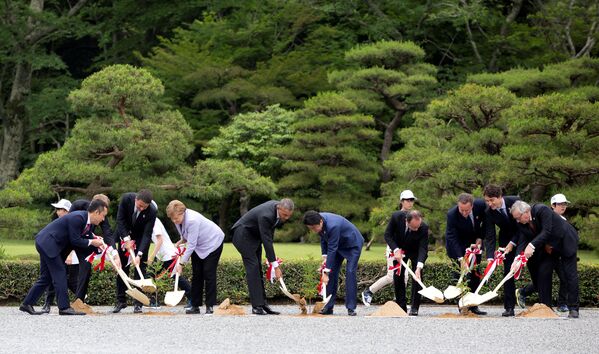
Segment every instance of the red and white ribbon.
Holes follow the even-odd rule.
[[[489,262],[484,272],[484,276],[486,276],[489,272],[493,273],[497,266],[503,264],[505,257],[504,253],[500,251],[495,251],[495,253],[493,261]]]
[[[169,273],[169,277],[174,277],[176,273],[176,266],[179,262],[180,258],[182,257],[186,250],[186,247],[182,247],[178,246],[175,255],[173,255],[172,259],[173,261],[167,269]]]
[[[128,251],[130,250],[126,248],[126,242],[128,241],[121,241],[121,250],[125,252],[124,256],[128,258],[127,266],[130,265],[134,257],[135,256]],[[134,252],[136,249],[135,240],[132,240],[127,242],[131,242],[131,250]]]
[[[275,276],[275,268],[274,264],[271,264],[266,258],[265,262],[267,269],[265,276],[267,281],[269,281],[272,283],[274,283],[276,277]],[[276,261],[279,265],[283,262],[282,259],[278,258],[277,257]]]
[[[522,269],[523,269],[526,264],[528,259],[524,256],[524,252],[523,251],[520,255],[515,258],[515,262],[520,262],[519,266],[515,273],[514,274],[514,279],[518,280],[521,274]]]
[[[478,247],[474,247],[474,248],[471,247],[466,249],[464,258],[465,257],[471,269],[477,264],[477,257],[475,256],[482,254],[482,250]]]
[[[320,280],[318,285],[317,286],[317,291],[319,295],[324,297],[324,293],[325,294],[327,293],[322,291],[324,290],[322,289],[326,290],[326,288],[323,282],[323,275],[325,274],[324,270],[326,269],[326,260],[322,262],[318,271],[319,271],[320,275]]]
[[[389,265],[388,270],[394,270],[397,275],[400,276],[401,274],[401,261],[400,261],[395,264],[396,265],[390,266]],[[401,258],[403,258],[404,252],[402,249],[399,249],[398,252],[399,253]],[[390,254],[392,255],[388,258],[395,258],[395,256],[394,254]]]
[[[85,258],[85,260],[91,264],[93,264],[94,260],[95,260],[96,256],[100,255],[100,261],[97,265],[93,267],[94,270],[98,271],[103,271],[105,268],[105,264],[106,252],[111,248],[106,245],[105,246],[101,253],[99,254],[95,251]],[[94,235],[94,239],[98,239],[102,237]]]

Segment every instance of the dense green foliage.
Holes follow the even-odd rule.
[[[17,302],[23,298],[39,272],[38,262],[20,262],[2,261],[0,265],[0,302]],[[293,293],[299,293],[313,304],[321,299],[317,295],[316,288],[318,281],[318,260],[286,261],[283,270],[287,287]],[[220,262],[217,272],[217,302],[229,297],[233,303],[246,304],[249,300],[242,261],[225,260]],[[103,272],[94,272],[90,282],[89,296],[86,302],[92,305],[112,305],[115,301],[115,274],[108,269]],[[599,266],[579,265],[580,285],[580,306],[599,306],[599,300],[596,295],[599,291]],[[452,282],[452,267],[447,263],[427,263],[425,277],[425,282],[442,290]],[[360,262],[358,270],[358,287],[360,291],[387,272],[380,262]],[[387,286],[375,295],[373,303],[381,304],[394,298],[392,286]],[[281,292],[277,285],[266,284],[266,295],[271,300],[289,301]],[[165,291],[171,290],[172,280],[164,278],[159,281],[159,297],[162,301]],[[344,270],[341,270],[338,296],[342,299],[345,293]],[[522,286],[530,281],[529,274],[525,271],[516,286]],[[482,292],[496,286],[500,277],[493,277]],[[488,304],[500,304],[503,296],[501,288],[498,297]],[[557,276],[554,280],[554,299],[557,294]],[[531,296],[529,303],[534,303],[536,296]],[[185,274],[190,276],[190,269],[185,269]],[[424,306],[431,301],[423,299]]]

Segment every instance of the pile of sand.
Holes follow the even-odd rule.
[[[520,313],[515,317],[536,318],[558,318],[559,316],[550,308],[544,304],[535,303],[531,308]]]
[[[75,301],[70,304],[70,305],[74,310],[88,314],[96,314],[95,310],[94,312],[92,308],[92,307],[84,303],[79,299],[76,299]]]
[[[246,313],[244,309],[240,306],[231,304],[230,300],[231,299],[227,298],[215,309],[214,314],[217,315],[232,315],[237,316],[246,315]]]
[[[368,315],[370,317],[408,317],[407,313],[394,301],[388,301],[382,306],[372,314]]]
[[[324,304],[321,300],[320,302],[316,302],[312,310],[312,314],[319,314],[322,309],[323,309],[324,305]]]

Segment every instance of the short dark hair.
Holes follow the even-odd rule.
[[[412,221],[414,219],[421,219],[423,218],[423,214],[420,211],[416,210],[411,210],[406,212],[406,220],[408,223]]]
[[[92,213],[98,211],[98,212],[102,212],[109,207],[108,206],[103,200],[99,199],[95,199],[90,202],[90,203],[87,209],[88,212]]]
[[[463,193],[458,196],[458,203],[465,204],[473,204],[474,199],[472,195],[468,193]]]
[[[322,217],[319,213],[313,210],[310,210],[305,213],[303,217],[303,224],[311,226],[320,224]]]
[[[488,184],[484,187],[483,194],[485,196],[491,198],[498,198],[502,196],[502,188],[498,185],[492,184]]]
[[[152,193],[152,192],[146,189],[141,189],[136,195],[136,199],[139,200],[143,201],[144,203],[149,204],[151,203],[153,198]]]

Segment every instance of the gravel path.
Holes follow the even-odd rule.
[[[145,309],[143,315],[133,315],[131,306],[123,310],[121,314],[108,314],[109,307],[94,307],[99,315],[77,316],[59,316],[55,307],[49,315],[33,316],[20,312],[17,307],[0,307],[0,353],[7,353],[89,353],[191,353],[204,352],[273,353],[305,353],[322,352],[345,353],[399,352],[422,353],[495,352],[558,353],[598,353],[599,308],[582,309],[579,320],[569,320],[564,313],[557,319],[501,318],[502,307],[481,306],[489,315],[474,319],[447,319],[434,317],[446,313],[458,313],[455,307],[424,304],[421,308],[419,316],[406,318],[374,318],[365,316],[376,310],[376,305],[369,308],[359,306],[357,317],[348,317],[343,306],[336,306],[337,313],[333,316],[321,317],[299,317],[296,306],[272,306],[284,314],[277,316],[241,316],[237,317],[194,315],[185,315],[182,307],[153,310]]]

